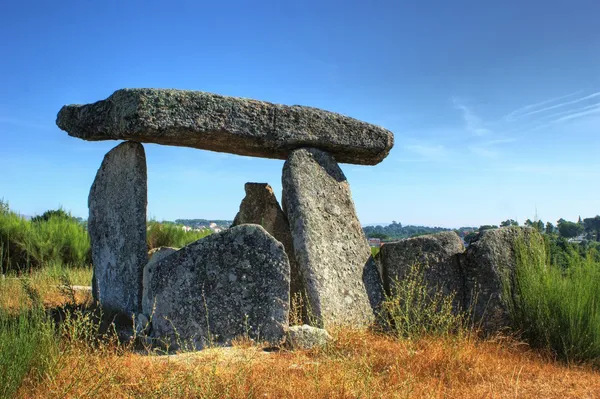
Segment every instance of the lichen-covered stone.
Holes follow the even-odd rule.
[[[289,263],[282,244],[276,240],[258,225],[245,224],[206,237],[187,246],[144,269],[143,313],[151,319],[151,336],[157,340],[166,340],[176,347],[183,345],[189,348],[200,349],[210,344],[221,345],[230,343],[233,338],[246,335],[253,339],[278,344],[284,336],[284,332],[288,325],[289,309]]]
[[[154,264],[165,258],[178,250],[178,248],[168,247],[159,247],[151,249],[148,253],[148,264]]]
[[[249,99],[230,97],[195,91],[156,89],[123,89],[115,92],[105,100],[91,104],[64,106],[58,114],[56,124],[72,136],[87,140],[100,140],[121,139],[196,148],[242,155],[281,159],[286,159],[291,150],[301,147],[314,147],[326,150],[334,155],[338,162],[373,165],[379,163],[387,156],[393,145],[393,134],[386,129],[345,116],[311,107],[282,105]]]
[[[454,293],[455,305],[462,306],[464,293],[463,286],[463,277],[460,269],[458,255],[463,253],[465,249],[461,239],[455,232],[442,232],[440,233],[405,239],[383,245],[377,257],[382,269],[384,284],[387,294],[395,295],[394,287],[395,283],[403,280],[413,267],[418,267],[423,273],[425,282],[432,291],[440,290],[445,297]]]
[[[235,217],[231,227],[243,224],[259,224],[270,234],[284,245],[290,264],[290,291],[292,299],[296,295],[300,295],[304,290],[299,275],[294,253],[293,242],[289,227],[288,221],[280,206],[270,185],[266,183],[245,183],[245,190],[246,195],[240,205],[239,211]]]
[[[303,325],[301,326],[291,326],[286,332],[285,343],[285,347],[292,350],[297,350],[299,349],[304,350],[316,347],[322,347],[328,344],[332,339],[329,333],[324,329],[314,327],[307,325]]]
[[[94,270],[93,279],[93,296],[104,309],[135,315],[141,308],[142,280],[143,267],[147,262],[146,225],[147,190],[147,172],[145,154],[142,144],[126,141],[109,151],[104,158],[90,191],[88,203],[89,209],[88,230],[90,238]]]
[[[470,244],[461,260],[461,264],[465,277],[465,300],[467,308],[472,309],[474,322],[485,331],[489,332],[498,331],[510,325],[510,318],[504,301],[503,278],[510,282],[513,281],[516,262],[515,247],[519,239],[525,247],[533,245],[543,245],[543,238],[539,233],[529,227],[513,227],[485,230],[478,239]]]
[[[374,321],[383,297],[383,291],[380,277],[372,258],[370,248],[355,212],[349,185],[333,156],[318,149],[307,148],[293,151],[283,167],[283,208],[288,218],[300,275],[307,293],[311,313],[319,327],[327,327],[337,324],[365,327]]]

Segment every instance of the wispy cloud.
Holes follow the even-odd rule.
[[[579,91],[524,106],[513,111],[504,116],[504,120],[508,123],[513,123],[517,121],[522,121],[521,125],[517,127],[513,127],[513,131],[528,132],[532,132],[547,128],[553,125],[591,116],[600,113],[600,102],[592,100],[600,98],[600,91],[580,95],[584,91],[580,90]]]
[[[578,94],[582,93],[582,90],[579,90],[572,93],[553,98],[521,107],[511,112],[504,117],[508,121],[513,121],[517,119],[522,116],[526,115],[529,111],[533,110],[545,105],[571,97]]]
[[[486,127],[483,121],[471,108],[467,106],[456,97],[452,99],[454,104],[455,108],[461,111],[462,115],[467,131],[476,136],[483,136],[491,134],[493,132],[488,128]]]

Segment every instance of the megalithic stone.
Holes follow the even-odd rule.
[[[57,117],[56,124],[72,136],[91,141],[104,140],[123,140],[189,147],[256,157],[287,159],[290,151],[302,147],[320,148],[334,155],[338,162],[373,165],[382,161],[391,150],[394,140],[392,132],[380,127],[339,114],[311,107],[301,106],[289,106],[242,98],[231,97],[196,91],[157,89],[123,89],[115,92],[106,99],[92,104],[63,106]]]
[[[311,312],[320,326],[343,325],[366,326],[374,322],[376,314],[383,299],[383,290],[380,276],[371,255],[370,248],[356,214],[348,182],[333,156],[326,152],[312,148],[304,148],[293,151],[284,165],[282,181],[283,185],[283,206],[290,225],[298,267],[307,292]]]
[[[211,344],[229,345],[234,338],[246,336],[261,342],[267,341],[276,346],[281,341],[288,326],[289,310],[289,262],[283,246],[259,225],[245,224],[209,236],[192,243],[153,264],[149,263],[144,270],[143,312],[151,321],[151,335],[158,343],[167,342],[174,348],[201,349]]]
[[[142,281],[143,268],[148,260],[146,239],[147,169],[144,149],[141,144],[134,142],[123,142],[106,154],[91,188],[88,201],[89,211],[88,228],[91,244],[94,271],[93,278],[93,297],[104,309],[131,314],[137,313],[141,309]]]
[[[245,191],[246,195],[240,205],[239,211],[235,217],[231,227],[243,224],[257,224],[261,226],[277,240],[283,244],[289,260],[290,266],[290,296],[292,299],[296,295],[301,295],[305,292],[300,278],[294,253],[293,242],[287,218],[277,200],[271,186],[266,183],[255,183],[249,182],[245,184]]]

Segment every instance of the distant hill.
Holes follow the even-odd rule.
[[[208,227],[212,223],[214,223],[220,227],[225,228],[229,228],[234,221],[225,220],[221,220],[199,219],[175,219],[175,223],[195,228],[199,228],[203,226]]]
[[[439,227],[417,226],[412,225],[404,226],[400,223],[392,222],[392,223],[385,226],[380,225],[374,226],[364,226],[363,230],[368,238],[380,238],[386,240],[394,240],[435,233],[446,231],[452,231],[452,229]]]

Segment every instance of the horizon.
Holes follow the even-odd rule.
[[[597,153],[600,145],[600,31],[596,27],[600,4],[588,1],[558,5],[539,1],[484,4],[467,2],[393,5],[352,3],[252,4],[236,2],[202,4],[177,2],[163,8],[157,3],[132,4],[39,3],[34,7],[19,3],[6,4],[0,19],[0,32],[9,39],[3,46],[4,61],[0,65],[3,87],[0,93],[0,169],[0,196],[18,213],[33,216],[61,206],[75,216],[87,219],[87,195],[104,156],[118,141],[90,142],[72,138],[55,125],[56,114],[64,104],[89,103],[104,99],[120,87],[145,87],[191,89],[291,105],[307,105],[343,114],[391,129],[396,142],[388,157],[376,166],[339,164],[348,179],[361,226],[381,224],[374,220],[450,228],[499,224],[505,220],[575,220],[600,214],[600,188],[594,182],[600,175]],[[263,159],[178,147],[144,144],[148,167],[148,219],[167,220],[199,218],[233,220],[243,198],[245,182],[269,182],[281,204],[281,160]]]

